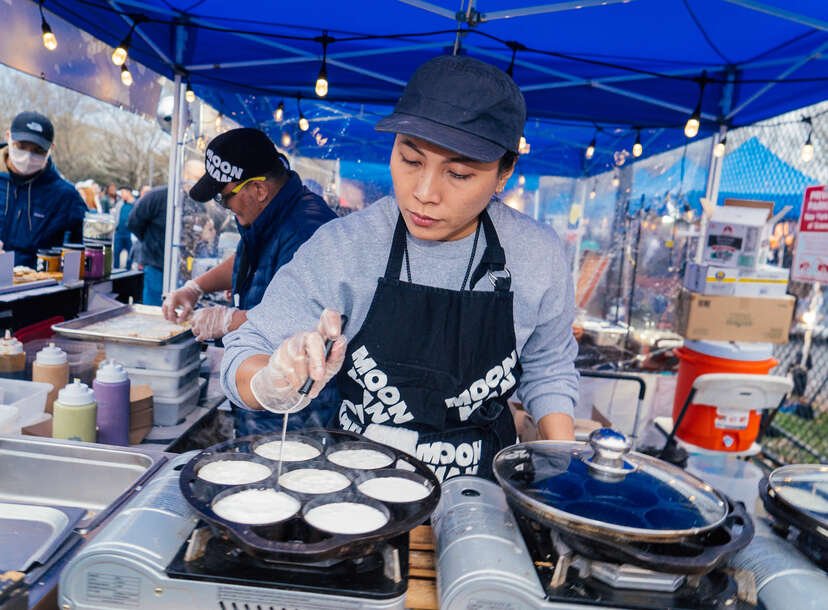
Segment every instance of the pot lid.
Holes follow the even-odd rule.
[[[792,507],[828,524],[828,466],[798,464],[794,465],[784,466],[773,471],[768,479],[770,489],[773,495],[779,498]]]
[[[709,485],[682,470],[655,458],[640,453],[630,453],[630,443],[621,433],[606,428],[593,431],[587,443],[539,441],[520,444],[502,450],[494,460],[494,474],[507,494],[549,521],[563,525],[574,524],[598,529],[610,534],[660,537],[692,535],[721,525],[729,510],[724,498]]]

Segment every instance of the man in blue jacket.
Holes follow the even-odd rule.
[[[190,191],[190,197],[199,203],[213,199],[235,215],[241,238],[235,255],[211,270],[191,280],[164,300],[163,309],[165,316],[172,321],[181,321],[189,316],[199,299],[206,293],[233,289],[236,307],[213,306],[197,310],[193,316],[193,330],[199,340],[218,339],[246,322],[246,311],[260,302],[269,283],[280,267],[290,261],[298,248],[323,224],[337,217],[325,201],[305,187],[297,173],[290,170],[288,162],[263,131],[251,128],[240,128],[223,133],[212,140],[207,147],[205,161],[206,173]],[[236,407],[234,411],[237,432],[241,435],[270,432],[277,425],[269,415]],[[316,410],[316,419],[307,422],[305,417],[293,417],[292,427],[307,425],[326,425],[325,407]],[[329,401],[327,394],[319,398]]]
[[[70,241],[81,241],[83,218],[87,208],[82,198],[73,185],[61,176],[50,157],[54,134],[53,125],[47,117],[35,112],[22,112],[15,117],[7,134],[8,146],[2,156],[7,172],[0,172],[0,236],[5,251],[15,251],[15,265],[35,267],[37,249],[61,246],[67,233]]]

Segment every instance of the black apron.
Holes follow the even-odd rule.
[[[349,343],[345,361],[336,379],[342,399],[338,415],[339,426],[408,451],[429,466],[441,481],[457,475],[477,475],[492,479],[492,459],[500,449],[516,442],[516,430],[506,399],[515,391],[522,371],[517,356],[510,275],[505,266],[505,255],[490,217],[485,210],[480,216],[467,272],[459,291],[413,284],[407,252],[407,231],[401,215],[398,220],[384,277],[379,278],[373,300],[363,325]],[[482,225],[487,245],[481,261],[466,285]],[[494,285],[494,291],[473,291],[474,286],[484,277]],[[399,280],[404,257],[409,282]]]

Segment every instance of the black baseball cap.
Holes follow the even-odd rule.
[[[48,151],[50,149],[54,139],[54,127],[50,120],[45,116],[39,113],[31,111],[26,111],[15,116],[11,123],[10,132],[10,139],[21,142],[31,142]]]
[[[190,190],[190,197],[197,202],[206,202],[218,194],[227,183],[241,181],[260,176],[277,168],[279,163],[283,163],[287,167],[287,160],[277,150],[274,144],[264,132],[254,128],[239,128],[230,130],[215,137],[207,146],[205,156],[205,166],[206,172]]]
[[[438,56],[421,65],[410,78],[392,114],[378,122],[375,127],[377,131],[399,133],[417,137],[475,160],[490,162],[500,159],[507,150],[517,153],[526,117],[525,101],[521,92],[510,76],[498,68],[468,56]]]

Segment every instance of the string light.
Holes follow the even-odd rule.
[[[195,101],[196,97],[190,83],[188,78],[187,85],[185,94],[185,98],[188,103],[192,103]]]
[[[274,113],[274,119],[277,123],[282,121],[284,117],[284,101],[281,99]]]
[[[45,18],[42,6],[44,0],[40,0],[39,4],[39,8],[42,20],[41,24],[43,45],[49,50],[54,52],[58,45],[56,37],[52,31],[51,28]]]
[[[637,133],[635,142],[632,149],[632,153],[634,157],[639,158],[643,153],[643,147],[641,143],[640,134],[640,129],[636,129],[636,133]]]
[[[321,98],[326,96],[328,92],[328,86],[326,62],[327,45],[332,39],[327,36],[327,30],[320,39],[323,47],[323,55],[322,62],[315,86],[316,95]]]
[[[593,158],[595,152],[597,140],[597,132],[593,137],[586,149],[585,153],[585,157],[588,161]]]
[[[613,187],[618,187],[620,184],[620,177],[617,171],[613,174],[612,183]]]
[[[701,111],[704,90],[707,80],[706,75],[706,71],[703,71],[699,84],[700,87],[699,98],[695,109],[685,125],[684,132],[687,138],[694,138],[698,133],[700,125]]]
[[[812,161],[814,157],[814,148],[812,142],[812,134],[813,130],[812,125],[812,120],[810,117],[806,117],[801,120],[808,125],[808,134],[807,139],[801,151],[801,160],[806,163]]]
[[[531,150],[531,146],[528,142],[524,136],[521,136],[519,143],[518,152],[521,154],[529,154],[530,150]]]
[[[518,182],[519,186],[524,186],[526,182],[526,180],[525,176],[521,174],[518,178]]]
[[[724,156],[726,149],[726,141],[728,140],[724,137],[714,146],[713,153],[714,157],[718,158],[722,158]]]
[[[122,83],[129,88],[133,83],[133,78],[130,72],[126,63],[121,66],[121,75],[120,75]]]
[[[131,43],[131,38],[136,27],[142,19],[140,16],[133,19],[132,24],[128,33],[115,50],[114,50],[111,58],[113,63],[117,66],[122,66],[127,59],[129,50]]]
[[[300,102],[302,97],[297,95],[297,107],[299,115],[299,119],[298,123],[301,131],[308,131],[309,127],[309,122],[304,116],[301,110],[301,106]]]
[[[292,140],[290,134],[286,131],[282,133],[281,139],[281,143],[283,148],[289,148],[292,142]]]
[[[589,196],[590,199],[595,199],[597,195],[595,184],[593,182],[593,186]]]
[[[222,113],[220,113],[216,116],[215,123],[215,128],[217,132],[221,130],[222,122]]]

